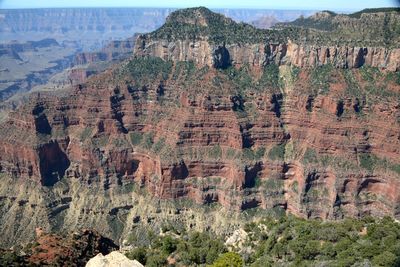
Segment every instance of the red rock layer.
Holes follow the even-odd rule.
[[[116,80],[114,69],[93,78],[85,85],[79,85],[65,97],[35,96],[30,103],[10,115],[9,120],[0,126],[0,171],[10,173],[17,179],[32,179],[46,186],[53,185],[61,179],[78,179],[82,184],[101,183],[106,187],[117,186],[122,182],[133,181],[161,199],[189,198],[199,203],[217,203],[238,210],[259,207],[265,209],[281,209],[303,217],[338,218],[345,216],[360,216],[366,214],[400,216],[399,174],[389,168],[379,166],[373,172],[359,167],[361,156],[371,154],[386,159],[393,164],[400,164],[400,142],[397,117],[399,113],[398,102],[389,100],[385,103],[372,103],[362,108],[363,115],[354,110],[355,98],[345,98],[339,106],[341,92],[332,89],[328,94],[314,95],[311,107],[305,79],[300,79],[292,85],[293,89],[279,96],[271,90],[252,91],[244,104],[253,106],[252,112],[237,111],[236,92],[230,80],[221,88],[211,84],[220,73],[210,70],[204,78],[182,89],[182,80],[170,78],[162,83],[164,90],[161,97],[159,79],[142,87],[127,77]],[[304,161],[304,154],[311,149],[319,161]],[[280,144],[284,156],[267,156]],[[267,152],[258,155],[263,148]]]

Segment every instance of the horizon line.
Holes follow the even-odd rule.
[[[345,9],[328,9],[324,8],[298,7],[289,8],[281,7],[282,8],[276,7],[270,7],[272,8],[264,7],[224,7],[205,7],[211,9],[219,9],[242,10],[276,10],[299,11],[336,11],[340,12],[361,11],[367,9],[393,8],[400,9],[399,7],[392,6],[374,7],[367,7],[360,9],[351,9],[353,8]],[[181,9],[201,7],[201,6],[182,7],[164,6],[156,7],[158,6],[66,6],[64,7],[24,7],[4,8],[0,7],[0,11],[3,10],[16,10],[39,9],[98,9],[102,8],[107,9],[116,9],[120,8],[139,9]]]

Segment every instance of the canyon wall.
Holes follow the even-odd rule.
[[[243,45],[237,44],[211,44],[206,40],[202,41],[182,40],[169,42],[168,40],[152,40],[145,36],[141,35],[136,42],[137,44],[134,55],[139,56],[153,56],[163,58],[164,60],[181,61],[186,61],[191,60],[200,65],[207,65],[212,67],[220,61],[224,59],[223,66],[248,64],[252,66],[260,67],[266,64],[274,63],[278,65],[291,65],[299,67],[315,67],[327,64],[331,64],[338,68],[357,68],[365,66],[377,67],[381,69],[386,69],[390,71],[398,71],[400,68],[400,48],[370,47],[330,46],[322,46],[310,44],[300,44],[290,41],[286,43],[267,44],[263,43]]]
[[[400,220],[400,142],[399,127],[400,119],[398,65],[398,48],[381,48],[325,47],[309,44],[304,46],[289,42],[274,46],[261,43],[216,45],[210,40],[156,40],[142,34],[135,43],[135,57],[113,66],[101,74],[89,77],[85,84],[77,84],[63,95],[44,93],[32,95],[30,101],[10,114],[6,121],[0,125],[0,219],[0,233],[9,236],[9,243],[28,239],[33,228],[39,225],[53,231],[69,230],[84,227],[93,227],[117,240],[143,225],[160,228],[167,219],[188,229],[211,229],[217,232],[228,232],[247,221],[245,214],[254,212],[255,216],[266,214],[293,214],[300,217],[333,220],[349,217],[390,216]],[[195,10],[195,14],[213,15],[201,8]],[[207,23],[201,15],[196,21]]]

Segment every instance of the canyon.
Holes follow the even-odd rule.
[[[6,116],[9,110],[17,107],[25,100],[26,92],[35,91],[49,91],[59,90],[71,85],[84,82],[89,76],[104,70],[110,65],[127,58],[132,52],[137,33],[144,33],[152,31],[161,26],[167,16],[176,9],[166,8],[50,8],[46,9],[0,9],[0,103],[0,119]],[[218,12],[228,15],[238,21],[249,22],[256,18],[267,16],[275,18],[274,22],[269,24],[271,26],[279,21],[291,21],[302,15],[311,15],[312,11],[302,11],[234,9],[218,9]]]
[[[399,34],[393,30],[400,22],[398,10],[329,18],[323,13],[312,18],[317,26],[320,19],[354,25],[375,19],[376,28],[382,25],[391,37],[377,35],[374,39],[340,41],[335,39],[343,27],[332,26],[329,31],[301,25],[286,24],[270,30],[257,29],[202,8],[195,8],[172,12],[162,27],[152,33],[137,35],[134,47],[128,42],[127,50],[133,49],[131,57],[97,75],[86,78],[61,94],[42,92],[31,95],[29,101],[11,113],[0,126],[0,233],[8,238],[5,245],[33,239],[35,228],[39,226],[50,232],[67,231],[83,227],[92,228],[122,244],[131,233],[147,227],[158,229],[167,221],[185,228],[230,233],[244,222],[250,212],[254,219],[266,213],[293,214],[299,217],[338,220],[348,217],[387,216],[400,219],[400,101],[400,59]],[[81,63],[96,60],[95,56],[79,55],[75,60]]]

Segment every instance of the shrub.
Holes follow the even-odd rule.
[[[285,144],[280,144],[271,148],[268,153],[268,157],[272,160],[284,160],[285,150]]]
[[[152,148],[154,141],[154,134],[152,133],[147,133],[143,135],[143,147],[146,149],[150,150]]]
[[[177,248],[177,252],[180,256],[182,258],[182,262],[187,265],[193,264],[210,264],[214,262],[220,254],[226,251],[226,249],[221,239],[217,238],[206,233],[193,232],[195,233],[190,234],[188,241],[183,243],[180,243]]]
[[[141,133],[137,132],[132,132],[131,134],[130,132],[130,137],[132,145],[139,145],[141,143],[142,139],[142,137],[143,137]]]
[[[394,266],[399,266],[400,262],[398,257],[392,253],[388,251],[384,251],[384,252],[378,255],[373,258],[372,262],[374,266],[383,266],[387,267]]]
[[[165,140],[164,138],[160,138],[157,142],[158,143],[155,143],[153,147],[153,151],[156,153],[159,153],[165,146]]]
[[[249,148],[246,148],[242,150],[242,154],[244,159],[246,160],[250,160],[250,161],[254,160],[254,154],[253,150]]]
[[[213,159],[220,159],[222,156],[222,150],[220,146],[218,145],[216,145],[212,147],[209,151],[209,152],[208,156]]]
[[[360,166],[363,168],[368,169],[366,170],[372,171],[375,167],[376,161],[376,157],[374,155],[368,154],[364,153],[366,154],[363,154],[359,155]]]
[[[91,128],[85,128],[82,132],[80,136],[81,143],[82,142],[83,142],[91,136],[93,129]]]
[[[169,255],[170,254],[176,250],[177,248],[178,241],[170,236],[167,236],[162,239],[162,251]]]
[[[275,64],[269,64],[264,67],[263,73],[259,81],[259,86],[263,88],[264,87],[275,89],[279,89],[279,67]]]
[[[311,148],[307,148],[305,152],[303,157],[303,161],[306,163],[309,163],[318,162],[317,154],[315,150]]]
[[[315,94],[316,95],[321,93],[324,94],[328,93],[329,91],[331,73],[333,70],[333,66],[330,64],[324,64],[326,65],[319,66],[314,68],[311,73],[310,77],[311,83],[311,87],[314,95]]]
[[[213,267],[242,267],[243,265],[243,261],[240,255],[234,252],[228,252],[219,256],[217,260],[210,266]]]
[[[132,60],[127,64],[126,68],[133,79],[138,83],[142,83],[151,82],[157,79],[161,79],[166,80],[168,77],[172,69],[172,61],[165,61],[158,57],[147,57],[143,58],[139,57]]]
[[[264,157],[265,151],[266,151],[265,147],[259,147],[256,151],[254,155],[255,160],[259,160]]]
[[[134,248],[134,249],[126,253],[125,255],[130,259],[139,261],[141,264],[146,265],[147,249],[144,247],[137,247],[139,248]]]
[[[146,266],[151,267],[167,266],[167,255],[157,252],[155,252],[147,256],[146,261]]]
[[[261,178],[258,176],[256,178],[255,176],[254,186],[257,188],[261,186],[262,184]]]

